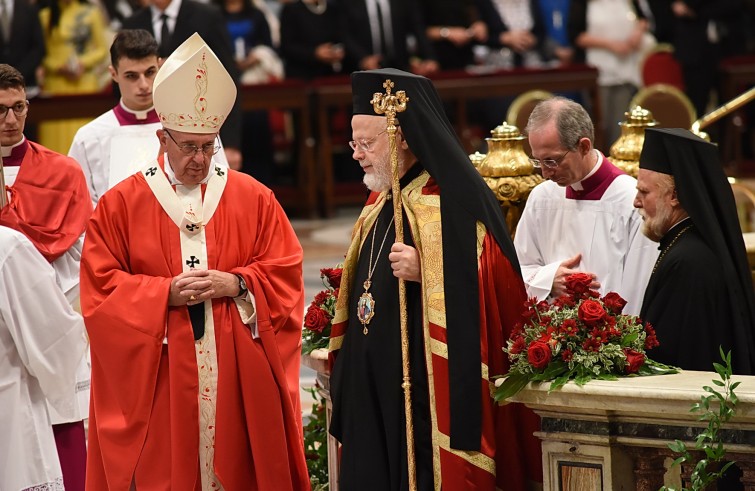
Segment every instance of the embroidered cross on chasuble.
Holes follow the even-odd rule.
[[[214,169],[209,174],[203,199],[202,192],[203,184],[191,186],[180,185],[172,186],[162,169],[164,156],[160,155],[156,163],[149,164],[141,171],[151,190],[165,212],[176,225],[180,240],[183,273],[192,269],[208,269],[205,227],[214,214],[227,182],[227,172],[219,168],[213,162]],[[212,313],[212,300],[207,300],[199,304],[187,307],[194,337],[199,387],[199,411],[200,473],[202,477],[202,488],[222,491],[222,487],[214,474],[213,465],[214,460],[218,362],[215,340],[214,319]]]

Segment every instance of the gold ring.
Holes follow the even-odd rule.
[[[197,298],[193,295],[192,295],[188,298],[192,301],[195,301],[196,299]]]

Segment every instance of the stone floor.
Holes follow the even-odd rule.
[[[317,293],[324,288],[320,275],[320,268],[332,267],[343,261],[350,239],[351,230],[360,210],[355,208],[339,208],[334,218],[326,219],[292,219],[291,222],[302,245],[304,252],[303,272],[305,291],[305,311]],[[312,397],[305,389],[314,385],[315,372],[308,368],[302,367],[300,375],[302,409],[305,416],[309,413],[312,402]]]

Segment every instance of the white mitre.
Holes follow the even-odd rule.
[[[153,86],[154,107],[163,126],[168,129],[192,133],[217,133],[234,105],[237,92],[236,85],[215,54],[207,45],[198,33],[194,33],[167,58],[156,75]]]

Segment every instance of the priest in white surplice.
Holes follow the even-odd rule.
[[[68,155],[76,160],[84,171],[92,201],[95,206],[102,195],[116,184],[137,171],[145,164],[155,159],[159,152],[159,141],[155,134],[162,126],[153,105],[153,82],[159,68],[158,45],[151,33],[141,29],[126,29],[117,34],[110,49],[111,59],[110,73],[113,81],[118,84],[122,98],[115,107],[79,129],[72,143]],[[212,159],[221,165],[227,167],[224,151],[219,151]]]
[[[517,228],[514,242],[529,296],[541,299],[551,299],[563,294],[565,277],[574,272],[590,273],[594,278],[593,285],[603,294],[614,290],[628,301],[624,313],[639,315],[644,291],[658,253],[657,247],[641,233],[642,219],[633,207],[637,181],[610,163],[602,153],[593,147],[594,133],[592,121],[582,106],[560,96],[539,103],[531,114],[527,127],[534,165],[540,168],[546,181],[537,186],[530,195]]]
[[[54,270],[24,235],[5,226],[0,226],[0,388],[0,489],[5,491],[34,489],[63,490],[63,478],[46,401],[65,417],[74,418],[77,409],[70,395],[74,392],[75,374],[87,347],[82,318],[73,312],[57,284]]]

